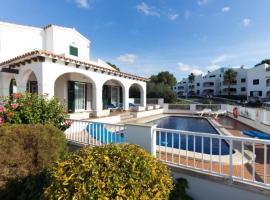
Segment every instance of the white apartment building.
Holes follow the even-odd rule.
[[[224,76],[225,72],[230,68],[220,68],[213,71],[214,72],[209,72],[205,75],[199,75],[195,76],[195,79],[193,83],[189,83],[188,78],[185,78],[177,84],[177,87],[175,87],[175,90],[178,89],[176,92],[178,96],[183,96],[183,92],[182,94],[183,88],[184,90],[185,94],[192,95],[201,96],[205,96],[209,95],[214,96],[224,96],[228,95],[228,84],[224,82]],[[247,92],[247,71],[249,70],[242,67],[240,68],[235,68],[233,69],[237,72],[237,76],[235,82],[231,84],[230,89],[230,94],[236,96],[246,96]],[[184,83],[186,82],[187,86],[183,87],[183,83]]]
[[[129,110],[129,90],[131,86],[136,85],[140,88],[141,94],[141,106],[146,107],[146,82],[148,79],[134,75],[118,71],[102,60],[94,61],[90,60],[90,52],[91,42],[85,37],[73,28],[69,28],[52,25],[40,28],[0,22],[0,95],[5,96],[13,93],[26,91],[42,95],[47,94],[49,98],[56,96],[61,100],[66,102],[68,111],[72,113],[83,112],[87,112],[96,116],[102,116],[110,114],[106,108],[107,104],[111,104],[121,107],[125,110]]]
[[[266,64],[259,64],[261,65],[257,65],[254,67],[249,69],[247,75],[248,85],[247,94],[249,99],[255,99],[265,101],[270,101],[270,65]]]

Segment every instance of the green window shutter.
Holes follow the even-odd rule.
[[[70,55],[77,56],[78,56],[78,48],[74,47],[75,46],[71,46],[69,47]]]
[[[73,81],[68,81],[68,112],[70,112],[68,113],[75,112],[75,82]]]

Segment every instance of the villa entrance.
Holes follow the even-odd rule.
[[[68,73],[62,75],[56,79],[54,87],[55,95],[56,96],[66,105],[66,108],[69,113],[78,112],[82,112],[88,110],[88,111],[92,110],[93,106],[93,100],[92,102],[93,94],[93,83],[91,79],[87,77],[82,74],[76,73]]]
[[[123,90],[119,82],[115,80],[109,80],[104,83],[102,91],[103,105],[103,109],[107,109],[122,108],[123,106]]]

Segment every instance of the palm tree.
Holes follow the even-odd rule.
[[[237,72],[232,69],[229,69],[225,72],[224,77],[224,82],[228,84],[228,96],[230,96],[231,90],[230,92],[231,86],[231,84],[236,80]]]
[[[192,83],[194,82],[195,78],[195,77],[194,73],[191,73],[188,77],[189,82]]]

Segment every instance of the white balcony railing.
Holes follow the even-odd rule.
[[[268,188],[270,187],[270,141],[266,140],[253,139],[241,137],[226,136],[215,134],[191,132],[167,129],[155,128],[154,130],[156,134],[156,141],[154,145],[156,145],[157,158],[165,163],[173,166],[223,177],[233,180]]]

